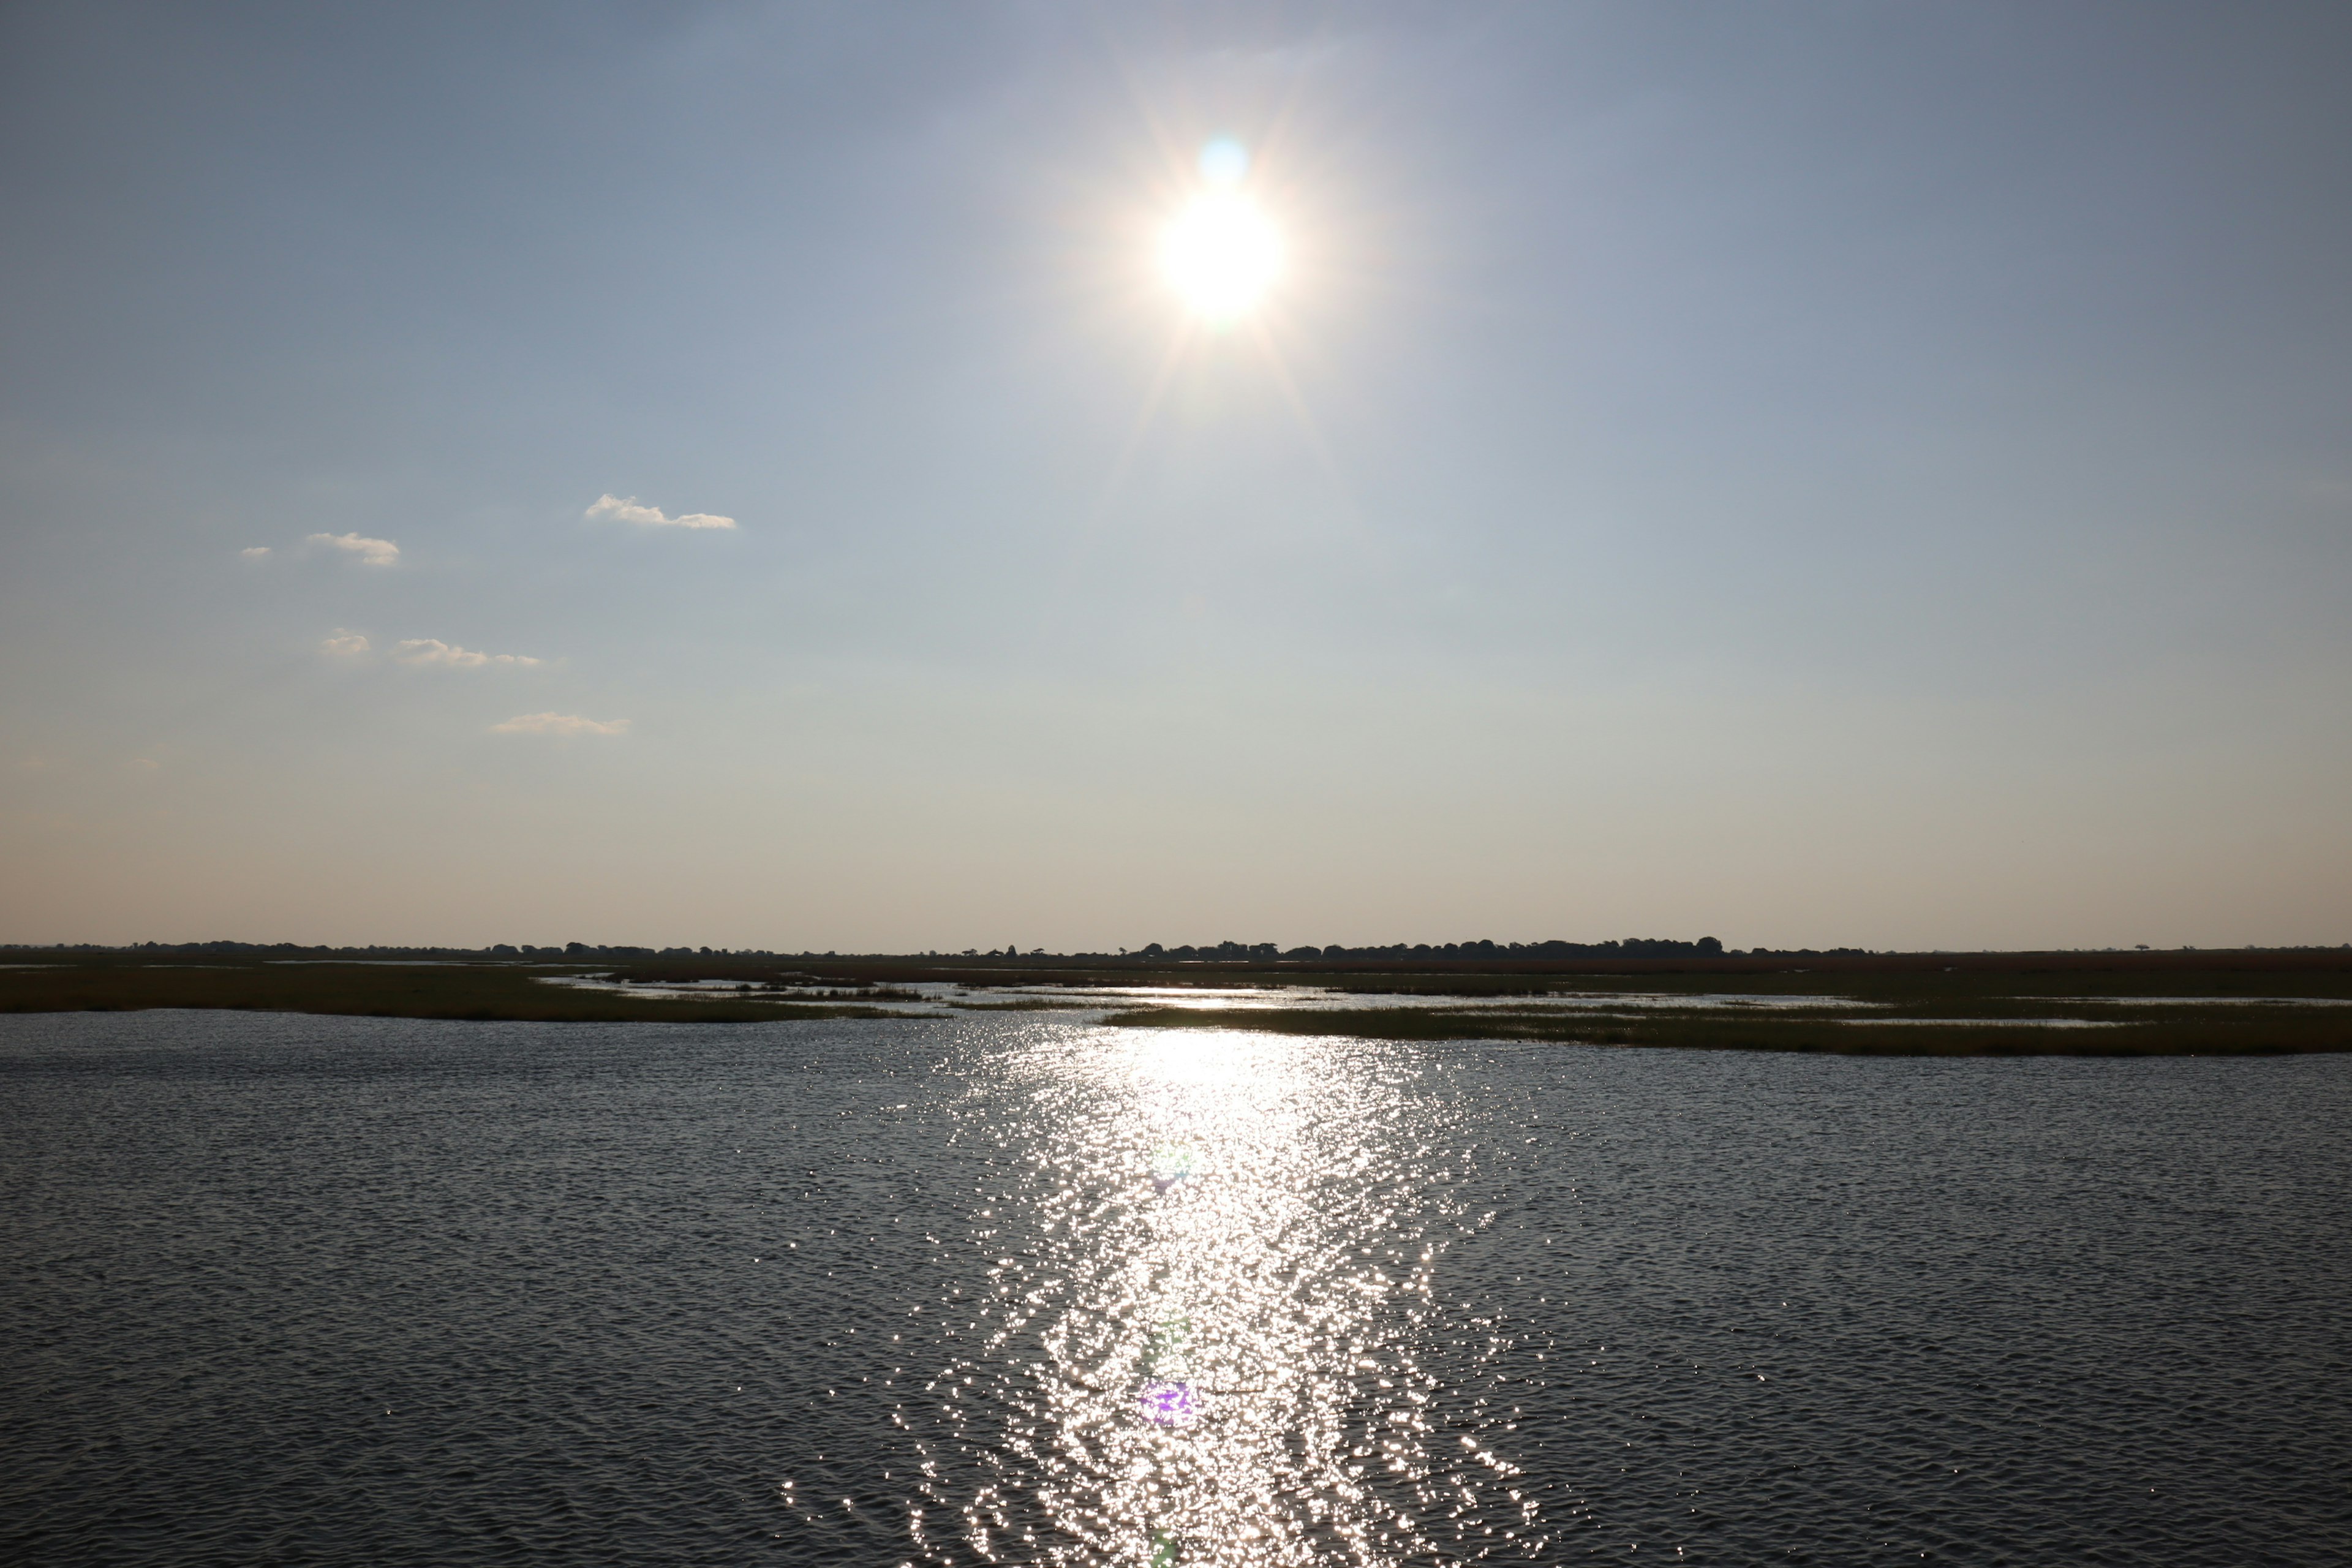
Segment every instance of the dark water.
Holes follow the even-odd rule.
[[[1038,1015],[929,1024],[551,1026],[161,1014],[0,1019],[0,1218],[6,1243],[0,1554],[20,1562],[1235,1563],[1570,1561],[2312,1563],[2352,1561],[2352,1059],[1902,1061],[1111,1032]]]

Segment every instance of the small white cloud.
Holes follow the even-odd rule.
[[[492,731],[498,733],[542,734],[562,736],[621,735],[626,731],[630,721],[626,719],[600,721],[575,715],[544,712],[520,716],[493,726]]]
[[[160,769],[161,763],[152,758],[139,757],[131,760],[131,765],[133,769],[142,772],[153,772]]]
[[[358,556],[361,564],[372,567],[388,567],[397,563],[400,552],[397,544],[390,541],[362,536],[355,532],[335,535],[320,532],[307,536],[305,544],[339,549]]]
[[[338,628],[334,635],[323,640],[320,646],[322,652],[333,656],[350,657],[366,653],[370,648],[369,639],[363,635]]]
[[[734,530],[739,526],[733,518],[698,512],[673,517],[666,516],[660,509],[641,504],[635,497],[624,499],[606,493],[589,508],[584,514],[589,519],[609,518],[647,527],[667,527],[697,530]]]
[[[397,662],[416,667],[478,668],[489,666],[538,667],[544,662],[537,658],[507,654],[493,655],[467,649],[435,638],[402,640],[394,645],[390,654]]]
[[[246,547],[240,551],[241,558],[256,561],[268,558],[272,553],[271,548],[264,546]]]

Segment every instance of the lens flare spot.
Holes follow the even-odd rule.
[[[1246,175],[1251,157],[1243,143],[1230,138],[1217,138],[1203,145],[1199,159],[1199,170],[1203,180],[1213,186],[1228,188],[1237,186]]]
[[[1188,1144],[1162,1144],[1154,1152],[1151,1163],[1151,1174],[1156,1190],[1162,1194],[1194,1174],[1198,1160],[1197,1152]]]
[[[1146,1384],[1141,1396],[1142,1412],[1149,1420],[1162,1426],[1181,1426],[1192,1425],[1198,1415],[1195,1392],[1191,1385],[1182,1382],[1164,1381]]]

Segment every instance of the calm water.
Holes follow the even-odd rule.
[[[488,1025],[158,1013],[0,1019],[0,1222],[6,1233],[0,1552],[14,1561],[121,1564],[236,1561],[1247,1564],[1559,1561],[2307,1563],[2352,1561],[2352,1059],[1892,1061],[1108,1031],[1049,1016],[727,1027]]]

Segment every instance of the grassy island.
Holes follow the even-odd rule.
[[[1902,1055],[2073,1055],[2278,1054],[2352,1050],[2352,952],[2342,949],[2147,953],[1707,953],[1608,958],[1267,956],[1173,962],[1162,955],[824,956],[605,950],[311,950],[214,943],[184,947],[27,949],[0,951],[0,1013],[210,1008],[463,1020],[741,1022],[847,1018],[942,1019],[971,1012],[1054,1011],[1126,1027],[1232,1029],[1404,1039],[1510,1039],[1589,1045]]]

